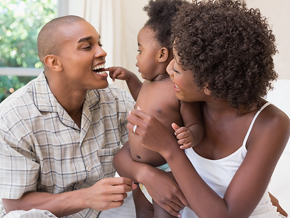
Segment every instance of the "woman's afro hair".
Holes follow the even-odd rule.
[[[173,18],[178,10],[179,7],[183,4],[188,4],[190,3],[183,0],[150,0],[147,6],[143,7],[144,11],[146,11],[149,18],[145,24],[144,26],[146,26],[153,30],[155,33],[155,37],[159,44],[171,50],[172,49],[171,32],[171,26],[173,19]]]
[[[272,87],[271,82],[277,79],[277,74],[274,69],[274,65],[272,56],[277,52],[275,44],[275,38],[266,21],[258,9],[247,9],[245,3],[233,0],[204,0],[202,1],[193,1],[190,5],[182,6],[177,13],[172,25],[172,41],[174,40],[173,46],[180,58],[180,64],[184,70],[189,70],[193,71],[193,78],[198,87],[201,88],[207,85],[210,90],[213,97],[226,99],[233,107],[238,108],[242,105],[249,110],[256,102],[259,108],[263,98]]]

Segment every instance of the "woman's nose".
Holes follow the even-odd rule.
[[[171,76],[173,76],[172,67],[174,60],[175,59],[171,60],[169,64],[167,65],[166,69],[167,73]]]

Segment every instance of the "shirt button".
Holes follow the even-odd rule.
[[[87,166],[86,169],[89,173],[91,171],[91,167],[89,166]]]

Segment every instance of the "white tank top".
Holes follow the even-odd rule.
[[[233,177],[243,161],[247,153],[246,144],[249,135],[251,131],[253,125],[260,112],[271,103],[268,102],[262,106],[256,114],[252,121],[241,147],[233,153],[226,157],[221,159],[216,160],[212,160],[204,158],[199,155],[191,148],[185,150],[186,155],[193,165],[198,173],[205,182],[206,182],[222,199],[224,195],[227,188]],[[272,204],[269,196],[267,189],[258,205],[254,211],[249,218],[274,218],[281,217],[279,213],[277,213],[276,208]],[[190,209],[186,207],[181,213],[183,218],[197,218],[194,212]]]

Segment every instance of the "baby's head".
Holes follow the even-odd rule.
[[[189,4],[183,0],[150,0],[147,6],[144,7],[144,11],[146,11],[149,18],[142,29],[139,31],[138,38],[138,46],[137,65],[142,77],[147,80],[152,80],[160,74],[166,73],[166,67],[170,61],[173,57],[172,52],[171,29],[171,24],[176,13],[179,7],[183,4]]]
[[[277,74],[274,69],[274,65],[272,56],[276,53],[275,38],[267,23],[258,10],[251,9],[247,9],[245,4],[233,0],[203,1],[199,2],[194,2],[189,5],[180,8],[172,25],[172,36],[174,40],[174,48],[180,59],[179,63],[184,70],[191,70],[193,73],[193,79],[199,88],[207,86],[213,97],[226,99],[235,109],[241,106],[249,108],[256,103],[260,106],[262,99],[272,87],[271,82],[277,78]]]

